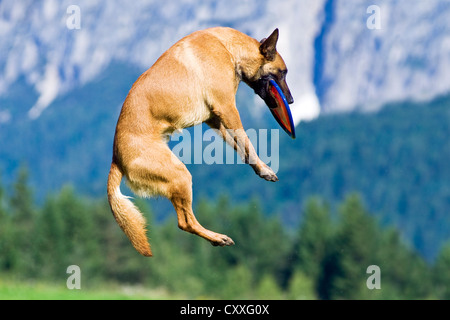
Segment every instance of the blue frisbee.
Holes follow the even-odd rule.
[[[272,97],[276,103],[276,107],[269,108],[272,114],[278,123],[283,129],[291,138],[295,139],[295,126],[293,120],[291,111],[289,105],[285,96],[281,89],[274,79],[269,79],[269,92]]]

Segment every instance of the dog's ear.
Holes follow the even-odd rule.
[[[273,32],[268,38],[264,38],[260,43],[261,43],[260,48],[260,52],[268,61],[272,61],[275,59],[277,51],[276,48],[277,43],[279,35],[279,33],[278,28],[273,31]]]

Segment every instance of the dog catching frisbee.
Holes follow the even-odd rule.
[[[289,105],[294,102],[286,81],[287,67],[276,49],[279,33],[277,28],[268,38],[259,41],[232,28],[216,27],[192,33],[176,43],[169,49],[146,71],[134,83],[125,100],[116,127],[112,161],[107,184],[108,200],[114,217],[137,251],[144,256],[153,256],[146,234],[146,221],[136,206],[120,190],[121,181],[125,177],[127,184],[136,195],[144,197],[163,196],[169,199],[176,210],[179,228],[204,238],[216,246],[227,246],[235,244],[228,236],[205,229],[197,220],[192,209],[192,177],[185,165],[174,155],[168,146],[166,137],[179,130],[203,123],[207,124],[235,149],[245,163],[249,164],[258,176],[268,181],[279,181],[271,168],[261,161],[244,130],[236,105],[235,97],[240,81],[245,82],[263,99],[279,124],[288,135],[295,139],[295,130]]]

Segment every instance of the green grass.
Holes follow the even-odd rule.
[[[172,296],[162,289],[148,289],[140,287],[130,286],[109,285],[96,288],[84,288],[71,290],[66,287],[64,282],[62,285],[43,282],[27,281],[18,281],[6,279],[0,277],[0,300],[166,300],[180,298]]]

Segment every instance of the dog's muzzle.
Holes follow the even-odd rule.
[[[289,105],[293,103],[293,99],[289,91],[287,93],[287,97],[274,77],[267,76],[259,79],[251,86],[258,95],[263,99],[278,123],[288,135],[295,139],[295,127]]]
[[[262,77],[258,80],[251,84],[251,86],[254,90],[254,92],[260,96],[264,100],[268,107],[272,109],[278,107],[277,102],[274,98],[270,93],[270,83],[275,82],[280,89],[285,99],[288,104],[292,104],[294,101],[289,91],[285,92],[281,89],[281,86],[274,77],[269,75]]]

